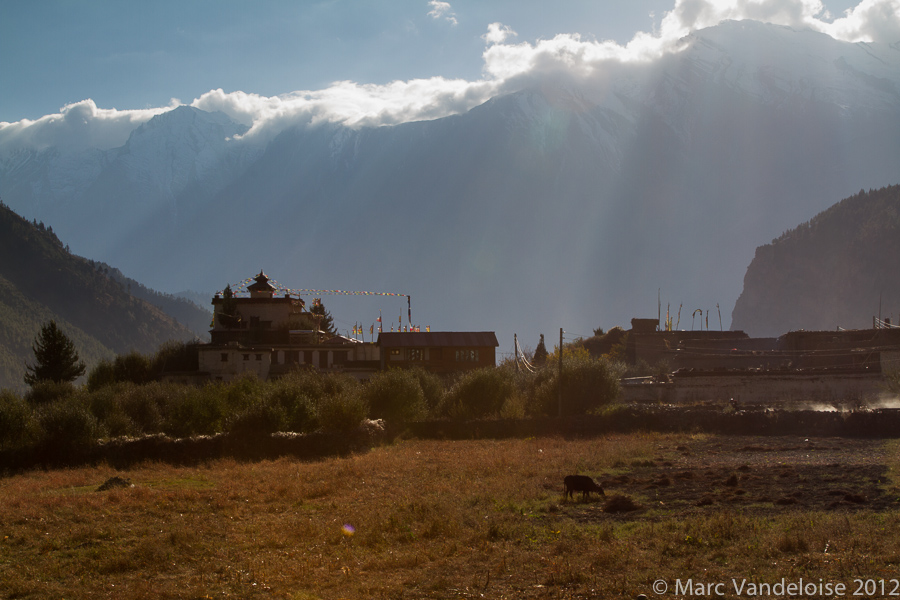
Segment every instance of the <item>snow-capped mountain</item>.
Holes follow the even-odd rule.
[[[134,234],[157,226],[173,232],[181,214],[194,210],[233,180],[259,151],[251,146],[238,143],[235,138],[246,132],[247,127],[233,122],[221,113],[210,113],[183,106],[156,117],[136,128],[122,147],[110,149],[51,147],[38,150],[24,148],[0,159],[3,198],[24,217],[56,224],[76,248],[88,256],[116,256],[122,246],[130,246]]]
[[[672,309],[721,311],[725,329],[755,248],[856,190],[896,183],[900,173],[900,45],[848,44],[814,32],[746,21],[725,23],[684,38],[681,51],[650,63],[614,64],[590,77],[554,75],[456,116],[379,128],[351,129],[333,124],[287,129],[259,148],[240,138],[246,127],[186,106],[158,116],[134,131],[125,146],[107,151],[22,150],[0,157],[0,197],[21,215],[45,221],[78,253],[115,264],[129,275],[161,290],[218,289],[263,269],[295,287],[404,292],[416,297],[414,321],[438,329],[490,329],[506,340],[515,331],[527,342],[560,327],[580,335],[656,314],[658,297]],[[341,314],[343,299],[334,298],[329,310],[349,322],[373,320],[379,306],[363,308],[368,314]]]

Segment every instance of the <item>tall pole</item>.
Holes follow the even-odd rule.
[[[514,333],[514,346],[515,362],[516,372],[518,375],[519,369],[519,358],[518,353],[517,334]]]
[[[560,328],[559,351],[559,361],[558,359],[559,370],[558,379],[559,377],[558,396],[558,407],[559,417],[562,417],[563,411],[562,413],[563,381],[563,328]]]

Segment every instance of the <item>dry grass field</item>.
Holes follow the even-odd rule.
[[[401,441],[354,456],[307,462],[285,459],[255,462],[216,461],[199,467],[178,467],[150,462],[122,472],[103,466],[22,474],[0,479],[0,598],[289,598],[510,598],[675,598],[676,580],[713,583],[737,578],[772,583],[781,579],[846,583],[848,597],[858,590],[854,580],[900,579],[900,517],[896,476],[898,447],[893,442],[826,439],[751,438],[697,435],[630,434],[587,440],[552,438],[493,441]],[[606,498],[563,500],[562,477],[570,473],[587,474],[604,483]],[[113,475],[130,478],[134,487],[97,491],[97,487]],[[652,585],[661,578],[669,587],[664,594],[655,594]],[[614,513],[613,508],[630,504],[638,510]],[[855,597],[886,597],[888,592]]]

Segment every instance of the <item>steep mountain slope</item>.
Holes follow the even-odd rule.
[[[845,199],[801,225],[785,233],[770,244],[759,247],[745,275],[743,291],[735,305],[732,327],[768,337],[792,330],[830,330],[840,326],[846,328],[867,328],[872,326],[872,317],[898,317],[900,306],[900,281],[897,277],[897,265],[900,258],[900,184],[875,190],[863,191]]]
[[[664,302],[707,310],[720,303],[726,313],[741,291],[741,276],[757,245],[827,206],[823,199],[848,195],[858,188],[893,184],[900,169],[900,47],[843,43],[818,33],[745,21],[725,23],[684,38],[682,51],[651,63],[615,64],[589,79],[555,74],[457,116],[387,127],[354,129],[333,125],[288,128],[262,148],[236,138],[243,127],[190,108],[159,115],[135,132],[125,147],[104,153],[45,149],[41,154],[0,157],[0,194],[28,217],[47,221],[80,253],[112,263],[159,290],[218,289],[263,269],[290,286],[404,292],[415,297],[414,321],[440,329],[486,329],[498,331],[504,347],[514,331],[527,340],[560,327],[582,333],[655,313],[660,289]],[[349,321],[370,322],[382,306],[334,299],[328,309]]]
[[[155,306],[130,294],[103,266],[70,254],[51,229],[25,221],[4,205],[0,205],[0,387],[18,389],[22,387],[26,363],[33,360],[31,345],[43,322],[54,319],[73,340],[89,368],[100,359],[134,350],[149,354],[169,340],[192,340],[196,335]]]

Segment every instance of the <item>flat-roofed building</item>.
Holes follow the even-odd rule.
[[[381,332],[377,342],[381,351],[381,369],[419,367],[427,371],[437,373],[449,373],[496,366],[496,349],[499,345],[494,332]]]

